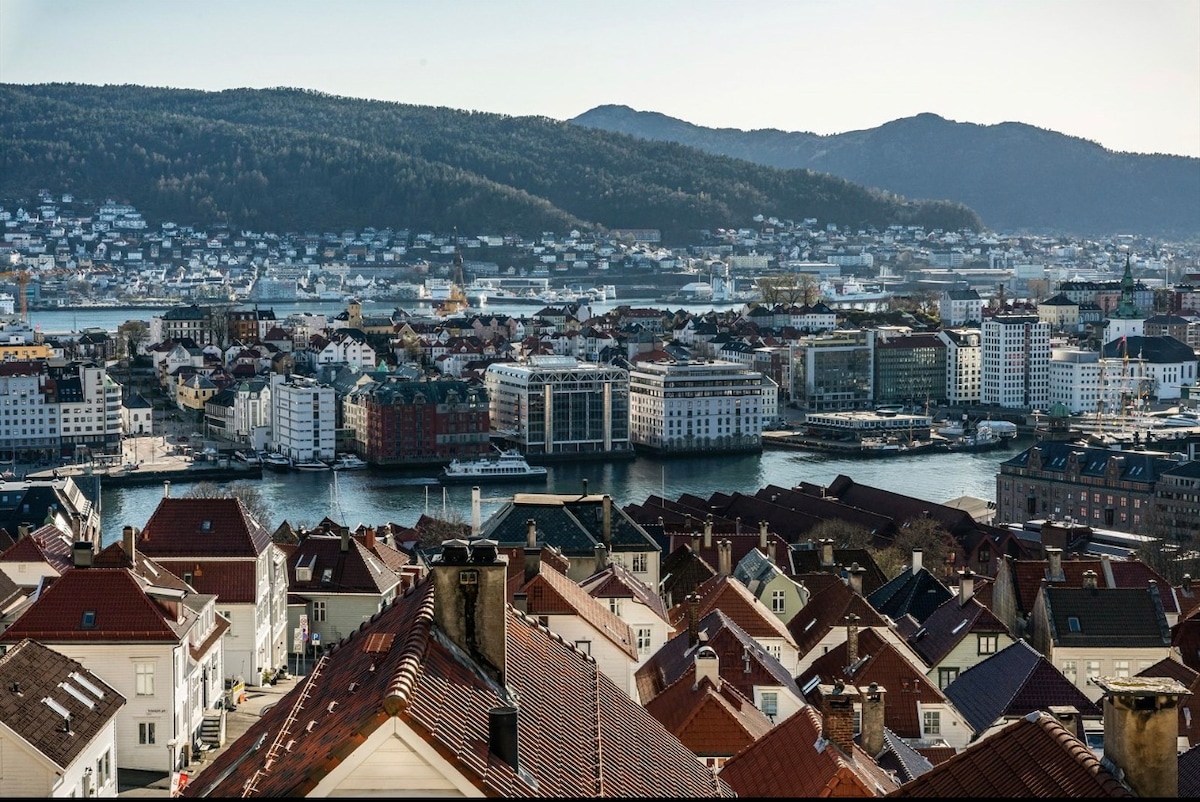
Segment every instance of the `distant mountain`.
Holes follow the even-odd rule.
[[[1089,141],[1019,123],[984,125],[954,122],[930,113],[897,120],[872,129],[825,136],[810,133],[701,127],[654,112],[639,112],[625,106],[605,105],[588,111],[569,121],[577,125],[656,141],[675,142],[705,151],[783,169],[805,168],[912,198],[938,198],[961,202],[979,213],[985,225],[995,230],[1094,235],[1128,232],[1164,236],[1190,237],[1200,233],[1200,159],[1180,156],[1117,153]]]
[[[202,91],[126,86],[0,84],[0,198],[34,197],[40,189],[131,202],[150,220],[204,226],[219,223],[259,231],[325,231],[372,226],[442,231],[492,231],[536,236],[544,231],[658,228],[669,245],[694,240],[697,230],[749,226],[757,214],[794,219],[813,218],[856,228],[900,223],[947,229],[982,228],[978,216],[965,205],[940,200],[913,202],[823,174],[766,167],[669,143],[651,142],[539,117],[514,117],[356,99],[294,89]]]

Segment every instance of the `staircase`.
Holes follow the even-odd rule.
[[[223,715],[220,711],[213,711],[204,713],[200,733],[200,742],[215,748],[223,745],[224,738]]]

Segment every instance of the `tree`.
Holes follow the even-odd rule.
[[[765,306],[810,304],[815,302],[819,294],[816,280],[811,273],[787,273],[770,276],[765,276],[757,278],[757,284],[762,302]]]
[[[953,537],[936,519],[921,517],[907,520],[901,526],[891,545],[874,553],[877,564],[889,579],[899,574],[911,561],[912,552],[920,548],[923,553],[922,561],[925,567],[941,579],[945,570],[946,562],[954,547]]]
[[[237,483],[229,485],[220,485],[206,481],[193,485],[183,497],[190,498],[237,498],[253,518],[270,531],[270,509],[258,488],[252,485],[241,483]]]
[[[150,336],[148,324],[140,320],[129,320],[119,326],[117,343],[118,351],[118,356],[131,359],[140,355]]]
[[[862,548],[871,549],[874,545],[874,537],[866,527],[840,519],[830,518],[822,521],[808,531],[808,537],[818,542],[825,539],[832,539],[838,548]]]

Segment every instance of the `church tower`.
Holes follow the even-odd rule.
[[[1137,307],[1134,297],[1135,286],[1131,271],[1130,257],[1127,253],[1125,270],[1121,283],[1121,293],[1116,309],[1107,321],[1104,339],[1106,344],[1124,337],[1142,336],[1144,332],[1144,324],[1145,318]]]

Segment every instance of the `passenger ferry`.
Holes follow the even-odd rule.
[[[517,449],[502,451],[497,457],[468,461],[454,460],[444,469],[439,478],[443,484],[474,484],[527,481],[546,481],[548,473],[544,466],[531,466]]]

